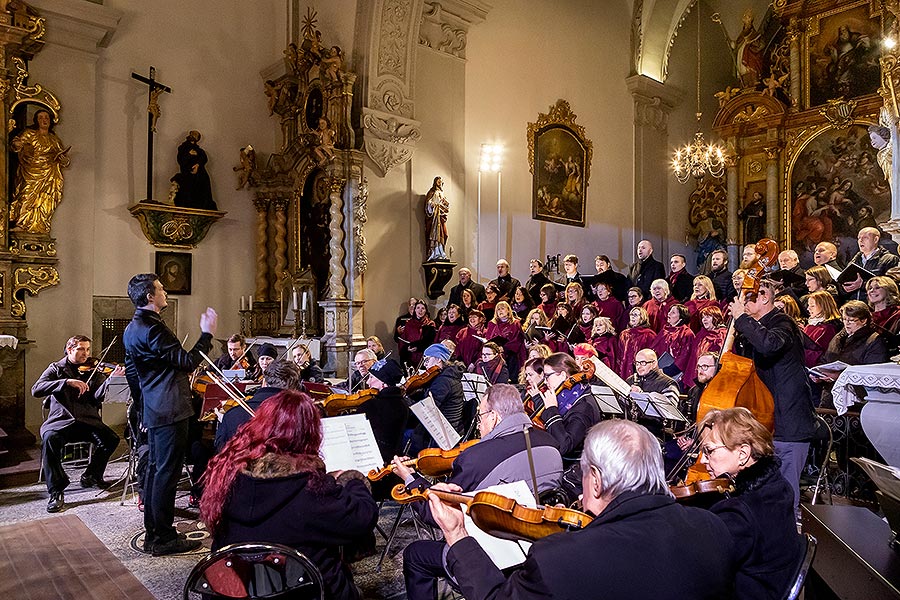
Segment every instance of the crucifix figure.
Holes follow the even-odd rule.
[[[156,130],[156,123],[160,115],[158,99],[162,92],[171,93],[171,89],[155,80],[156,73],[155,68],[151,66],[148,78],[136,73],[132,72],[131,76],[135,79],[147,85],[148,85],[148,121],[147,138],[148,142],[147,161],[147,201],[153,201],[152,190],[153,141]]]

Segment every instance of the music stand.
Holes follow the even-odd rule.
[[[595,399],[602,414],[608,416],[626,416],[622,408],[615,392],[609,387],[601,385],[591,385],[591,391]]]
[[[657,392],[642,393],[636,392],[631,392],[630,397],[636,408],[642,412],[645,417],[655,418],[663,420],[683,422],[687,422],[687,418],[671,403],[661,394]]]
[[[461,380],[465,401],[474,401],[479,402],[490,386],[487,378],[483,375],[475,373],[463,373]]]

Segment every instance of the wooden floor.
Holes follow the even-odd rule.
[[[61,516],[0,527],[0,597],[5,600],[88,599],[107,600],[111,598],[154,599],[151,594],[75,515]]]

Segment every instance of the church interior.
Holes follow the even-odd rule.
[[[57,596],[179,598],[188,574],[207,551],[152,558],[138,547],[143,515],[119,486],[97,495],[74,489],[61,515],[49,515],[41,468],[41,431],[49,406],[31,392],[44,371],[68,352],[67,340],[79,334],[90,338],[92,354],[113,365],[126,363],[125,331],[135,310],[128,283],[136,274],[156,272],[169,297],[161,319],[187,351],[208,337],[202,316],[211,307],[218,315],[210,352],[213,359],[225,354],[233,333],[284,350],[301,338],[329,382],[348,380],[371,336],[379,338],[388,359],[408,358],[395,325],[412,298],[421,299],[432,319],[444,307],[464,267],[476,283],[489,287],[504,259],[519,282],[527,281],[535,258],[549,280],[566,288],[566,257],[574,254],[581,275],[594,275],[594,258],[603,255],[610,269],[632,279],[643,258],[635,248],[646,240],[667,274],[676,255],[690,274],[709,274],[717,250],[736,271],[746,246],[768,237],[807,269],[817,266],[817,244],[833,242],[841,266],[858,254],[857,231],[875,226],[882,246],[895,255],[900,232],[900,196],[887,171],[898,168],[870,143],[871,126],[891,129],[882,146],[896,144],[900,49],[883,43],[897,37],[898,0],[260,0],[256,1],[0,0],[0,103],[9,129],[0,159],[0,450],[0,563],[13,568],[12,550],[26,538],[16,527],[41,523],[28,540],[37,556],[41,539],[93,537],[118,565],[82,585],[56,584]],[[895,431],[889,452],[871,447],[856,407],[818,411],[830,441],[824,459],[833,473],[802,493],[801,505],[821,509],[851,506],[867,514],[848,528],[878,541],[848,560],[825,544],[831,514],[804,513],[801,527],[818,538],[814,598],[900,597],[900,555],[889,546],[900,519],[881,520],[890,511],[900,515],[900,500],[882,494],[850,457],[862,456],[900,468]],[[405,598],[402,547],[421,534],[400,507],[387,502],[379,514],[376,551],[349,567],[364,598]],[[56,188],[28,191],[28,132],[42,132],[57,165],[41,176]],[[888,405],[900,402],[900,367],[886,359],[879,399]],[[101,420],[120,435],[126,427],[130,402],[106,400]],[[105,477],[132,470],[124,433]],[[175,516],[201,525],[182,486]],[[392,550],[384,545],[394,521],[402,522]],[[16,597],[51,597],[27,594],[13,582],[1,585]],[[860,562],[840,578],[827,574],[848,562]],[[48,567],[40,590],[60,576]],[[452,597],[455,586],[441,583],[441,597]]]

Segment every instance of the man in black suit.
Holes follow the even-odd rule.
[[[711,270],[708,275],[713,283],[715,289],[716,299],[720,301],[724,300],[731,301],[736,294],[732,279],[732,273],[728,268],[728,253],[723,249],[717,249],[712,252],[710,256],[710,264]]]
[[[679,303],[683,303],[690,299],[693,292],[693,286],[694,276],[687,271],[686,266],[686,259],[684,255],[680,254],[673,254],[670,259],[671,270],[666,280],[669,284],[672,296],[676,298]]]
[[[468,289],[474,294],[477,304],[486,300],[486,292],[484,286],[472,280],[470,268],[462,267],[458,271],[459,284],[451,288],[447,305],[454,304],[458,306],[462,306],[461,294],[463,289]]]
[[[496,265],[498,276],[489,282],[489,286],[492,284],[498,288],[499,292],[498,301],[504,300],[508,302],[512,302],[515,290],[522,285],[517,278],[510,276],[510,265],[506,259],[501,258],[497,261]]]
[[[443,531],[448,546],[446,566],[468,600],[491,598],[583,598],[586,590],[601,590],[604,598],[649,598],[660,597],[698,600],[733,596],[733,543],[722,520],[706,511],[677,504],[669,492],[664,476],[658,441],[642,426],[625,420],[609,420],[594,426],[588,434],[581,460],[584,511],[597,516],[581,530],[546,536],[532,545],[524,562],[507,575],[500,571],[465,529],[463,514],[457,504],[445,504],[436,496],[428,497],[433,516]],[[431,488],[459,491],[453,484],[437,484]]]
[[[647,240],[641,240],[637,246],[637,254],[638,260],[631,266],[630,273],[630,278],[634,286],[641,289],[645,298],[650,298],[650,289],[652,282],[658,279],[665,279],[666,275],[665,270],[661,262],[652,257],[653,247],[651,242]]]
[[[535,258],[530,261],[529,267],[530,271],[530,275],[525,284],[526,289],[533,299],[535,306],[541,304],[540,290],[543,286],[553,282],[543,273],[543,263],[538,259]]]

